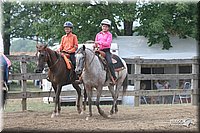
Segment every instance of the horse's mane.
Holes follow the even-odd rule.
[[[93,53],[94,54],[96,53],[92,50],[88,48],[84,49],[87,50]]]
[[[51,52],[51,53],[56,55],[57,58],[60,58],[62,56],[56,52],[56,51],[49,48],[46,49]]]

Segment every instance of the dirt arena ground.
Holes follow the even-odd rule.
[[[22,112],[22,111],[9,112],[5,112],[3,117],[4,129],[3,131],[11,131],[18,132],[26,130],[27,131],[50,131],[54,132],[63,131],[67,132],[68,131],[87,131],[91,132],[100,131],[160,131],[191,131],[198,132],[198,108],[189,104],[183,104],[181,105],[176,104],[172,105],[142,105],[138,107],[129,106],[125,105],[119,105],[119,110],[118,114],[114,115],[110,118],[106,119],[100,116],[97,111],[96,106],[93,105],[93,116],[87,120],[86,120],[88,109],[81,115],[77,114],[76,107],[74,106],[62,106],[62,111],[60,116],[55,118],[51,118],[52,109],[48,111],[44,110],[30,110]],[[110,105],[102,105],[103,110],[108,113],[111,107]],[[186,123],[187,118],[190,122],[191,120],[190,125]]]

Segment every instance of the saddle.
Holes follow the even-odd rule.
[[[120,58],[118,58],[120,57],[114,54],[111,55],[111,56],[114,69],[115,69],[115,72],[118,72],[124,69],[125,68]],[[103,64],[106,70],[107,68],[108,70],[107,66],[108,68],[107,62],[105,58],[106,55],[105,52],[98,50],[95,51],[96,55],[98,55],[98,56],[100,60]]]
[[[97,56],[102,63],[104,67],[104,70],[107,72],[106,77],[106,82],[109,78],[113,81],[114,80],[111,74],[110,70],[108,66],[108,64],[105,58],[106,55],[105,52],[98,50],[95,51],[95,52]],[[111,56],[113,65],[115,72],[118,72],[124,69],[125,68],[121,60],[117,55],[113,54]]]

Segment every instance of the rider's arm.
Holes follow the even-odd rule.
[[[64,40],[64,35],[61,40],[60,47],[56,50],[58,51],[62,51],[64,47],[64,42],[63,44]]]

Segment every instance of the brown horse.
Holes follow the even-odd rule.
[[[45,66],[45,64],[46,62],[49,68],[48,75],[50,83],[51,82],[54,89],[55,95],[55,108],[53,113],[51,117],[54,117],[55,115],[59,115],[61,110],[60,99],[60,95],[62,87],[62,86],[70,84],[76,89],[78,95],[77,104],[77,109],[78,113],[81,113],[82,111],[81,107],[82,103],[82,100],[81,89],[78,84],[78,83],[75,82],[76,78],[77,77],[75,71],[74,73],[73,68],[69,70],[67,67],[65,62],[62,56],[55,51],[52,50],[47,47],[47,45],[39,44],[38,43],[36,47],[37,49],[37,55],[38,59],[36,73],[41,73],[43,70]]]

